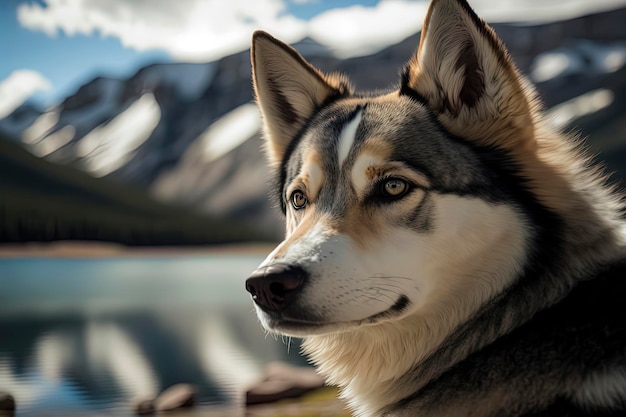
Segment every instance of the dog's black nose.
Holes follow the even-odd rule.
[[[293,266],[277,264],[260,268],[253,272],[251,276],[246,280],[246,289],[258,305],[265,310],[276,312],[280,311],[290,304],[298,291],[302,286],[306,278],[307,274],[303,269],[297,266]]]

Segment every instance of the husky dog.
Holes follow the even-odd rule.
[[[384,94],[356,94],[345,75],[321,73],[290,47],[263,32],[255,32],[251,52],[254,88],[264,122],[267,155],[275,176],[274,193],[286,217],[286,238],[246,281],[262,325],[269,331],[303,338],[303,349],[329,383],[338,386],[357,416],[626,416],[626,228],[623,199],[608,185],[605,177],[583,152],[577,138],[555,131],[544,117],[534,89],[521,76],[495,32],[477,16],[464,0],[433,0],[426,17],[419,46],[405,68],[398,89]]]

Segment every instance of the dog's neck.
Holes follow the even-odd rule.
[[[390,403],[401,399],[415,392],[416,385],[400,387],[396,382],[441,345],[447,335],[437,330],[441,327],[434,317],[432,321],[422,317],[411,316],[396,322],[389,322],[350,331],[308,337],[304,340],[303,349],[317,366],[317,371],[326,378],[327,383],[341,387],[343,396],[358,416],[367,416],[369,412],[380,409]]]

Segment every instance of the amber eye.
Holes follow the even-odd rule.
[[[407,182],[403,180],[395,178],[385,180],[382,184],[381,191],[384,196],[390,198],[398,198],[402,196],[409,190],[409,186]]]
[[[291,202],[294,209],[299,210],[303,208],[307,205],[308,201],[307,197],[306,197],[302,191],[298,190],[297,190],[292,193],[291,198]]]

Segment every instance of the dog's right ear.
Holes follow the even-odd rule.
[[[348,94],[351,89],[345,77],[336,74],[326,75],[309,64],[297,51],[263,31],[258,31],[253,34],[251,52],[252,76],[256,98],[263,118],[269,161],[273,166],[280,163],[289,144],[315,111],[331,99]]]
[[[401,91],[417,93],[420,98],[426,101],[444,127],[453,134],[482,144],[511,150],[519,147],[534,146],[534,123],[532,117],[532,92],[520,75],[504,45],[493,29],[477,16],[465,0],[432,0],[426,16],[418,49],[407,66],[403,79]]]

